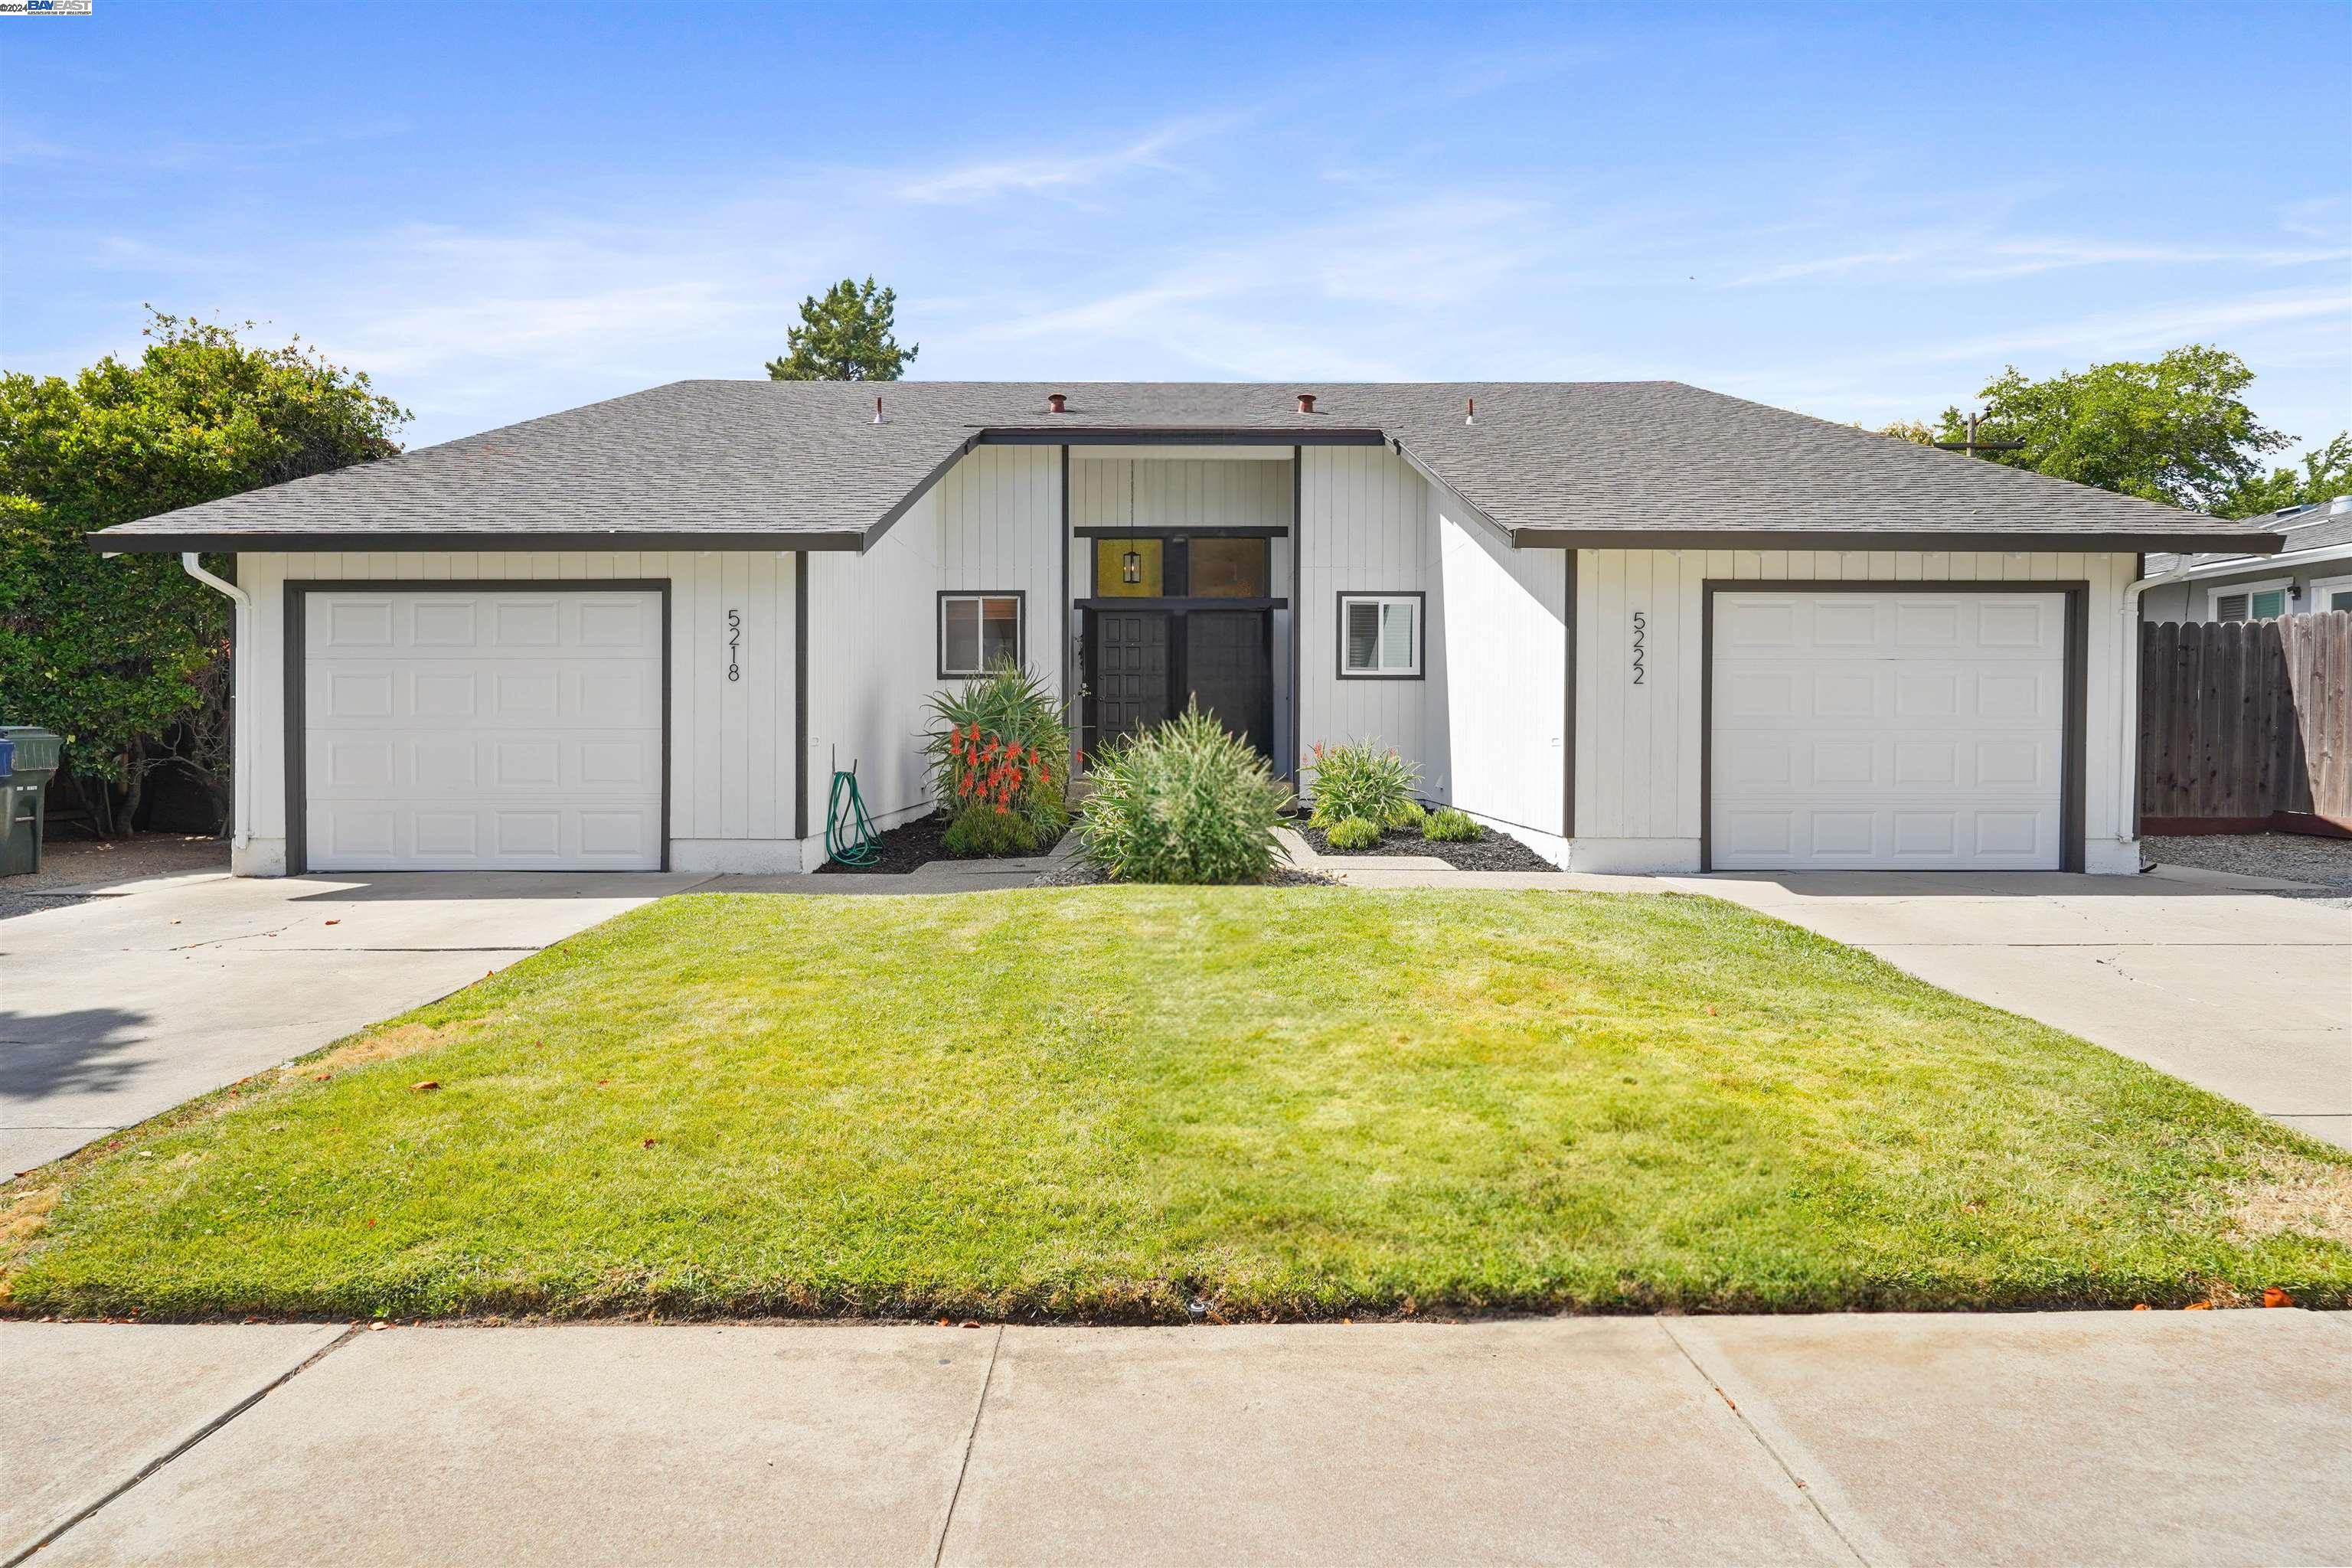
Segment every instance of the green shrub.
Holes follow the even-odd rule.
[[[1423,826],[1429,814],[1419,802],[1409,800],[1390,815],[1385,826],[1394,828],[1416,828]]]
[[[942,839],[942,847],[950,856],[962,858],[1027,855],[1036,852],[1043,837],[1029,818],[1019,813],[986,805],[969,805],[957,813]]]
[[[1070,821],[1066,797],[1071,745],[1063,710],[1040,678],[1010,664],[930,700],[934,722],[926,744],[934,798],[955,816],[943,845],[951,856],[1025,854],[1058,834]]]
[[[1313,748],[1307,760],[1314,808],[1309,826],[1328,830],[1333,824],[1350,817],[1384,825],[1404,825],[1406,808],[1414,807],[1418,769],[1392,749],[1381,750],[1375,742],[1361,742]]]
[[[1345,851],[1363,850],[1377,845],[1381,841],[1383,831],[1379,825],[1359,817],[1348,817],[1330,823],[1325,830],[1327,841],[1332,849]]]
[[[1475,842],[1483,837],[1484,828],[1465,814],[1455,808],[1446,807],[1427,816],[1423,824],[1423,836],[1427,841]]]
[[[1231,883],[1261,879],[1273,869],[1279,850],[1272,832],[1288,799],[1265,760],[1194,704],[1179,718],[1106,749],[1092,760],[1089,792],[1077,817],[1081,858],[1116,881],[1172,883]]]

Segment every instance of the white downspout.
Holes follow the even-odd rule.
[[[251,822],[250,788],[254,754],[248,742],[248,703],[247,698],[247,673],[251,647],[253,603],[241,587],[204,569],[197,552],[183,552],[180,559],[185,573],[228,597],[236,607],[232,672],[233,734],[233,849],[240,858],[249,844]]]
[[[2139,579],[2126,585],[2119,598],[2119,641],[2122,646],[2121,698],[2119,701],[2116,806],[2115,836],[2119,846],[2128,846],[2137,840],[2136,791],[2139,761],[2136,745],[2140,655],[2139,608],[2142,594],[2148,588],[2184,580],[2193,568],[2186,564]]]

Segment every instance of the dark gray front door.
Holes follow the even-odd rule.
[[[1169,613],[1162,611],[1096,610],[1088,617],[1093,630],[1092,671],[1092,748],[1160,722],[1169,714]]]
[[[1185,616],[1187,626],[1184,678],[1190,693],[1232,733],[1246,741],[1262,753],[1271,754],[1271,666],[1268,630],[1271,617],[1260,611],[1219,612],[1192,609]]]

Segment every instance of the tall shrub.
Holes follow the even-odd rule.
[[[235,327],[152,312],[144,352],[131,364],[108,356],[69,379],[10,372],[0,378],[0,718],[45,725],[66,736],[66,757],[102,832],[128,831],[148,773],[160,766],[186,766],[209,790],[225,819],[230,797],[224,703],[229,626],[227,601],[187,577],[172,555],[128,554],[106,560],[85,545],[85,532],[398,452],[394,433],[409,416],[368,382],[296,342],[279,349],[248,346]],[[186,738],[177,754],[165,742],[176,731]]]
[[[1040,678],[1009,664],[957,689],[936,694],[929,704],[935,720],[926,745],[934,797],[953,818],[944,846],[954,855],[1024,854],[1061,831],[1070,820],[1066,800],[1070,747],[1062,709]]]
[[[1166,883],[1234,883],[1262,879],[1272,871],[1279,850],[1272,832],[1289,799],[1263,757],[1199,709],[1196,700],[1182,716],[1115,745],[1095,757],[1090,773],[1091,791],[1077,817],[1082,858],[1116,881]]]

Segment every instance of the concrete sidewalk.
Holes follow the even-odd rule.
[[[651,873],[400,873],[242,879],[215,873],[107,887],[105,897],[0,921],[0,1180],[63,1155],[99,1137],[463,986],[584,928],[704,878]]]
[[[1475,1324],[1148,1330],[831,1326],[444,1328],[159,1327],[0,1323],[0,1560],[58,1563],[961,1563],[1499,1562],[2307,1563],[2352,1562],[2352,1324],[2297,1310],[2237,1312],[1533,1320]]]

